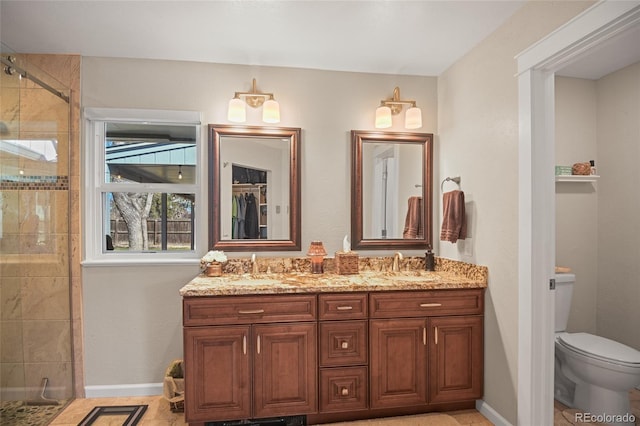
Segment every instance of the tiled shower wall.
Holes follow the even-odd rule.
[[[0,84],[2,99],[0,106],[2,139],[57,139],[57,161],[30,160],[24,157],[1,154],[0,165],[2,206],[0,246],[0,380],[2,400],[38,400],[43,376],[49,378],[47,397],[61,399],[82,395],[82,343],[80,265],[79,134],[79,115],[80,57],[64,55],[15,55],[19,66],[53,86],[71,96],[69,104],[28,80],[2,74]]]

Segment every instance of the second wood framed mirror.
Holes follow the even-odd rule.
[[[433,134],[351,130],[352,169],[351,174],[351,233],[353,249],[423,249],[432,244],[432,189],[433,173],[432,162]]]
[[[301,128],[218,125],[209,125],[209,249],[236,251],[296,251],[301,249],[300,182],[300,165],[299,161]]]

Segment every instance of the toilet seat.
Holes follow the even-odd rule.
[[[640,352],[632,348],[615,341],[598,336],[585,333],[562,333],[557,336],[557,342],[567,349],[578,353],[584,356],[622,366],[634,368],[640,368]]]

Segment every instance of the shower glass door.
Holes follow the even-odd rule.
[[[3,44],[0,80],[0,373],[1,424],[42,424],[24,416],[45,416],[55,414],[73,395],[73,376],[70,297],[69,184],[69,152],[70,112],[67,89],[30,63],[27,56],[12,53]]]

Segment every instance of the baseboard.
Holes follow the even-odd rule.
[[[483,400],[476,400],[476,409],[485,417],[496,426],[514,426],[510,423],[495,410]]]
[[[146,383],[144,384],[134,384],[112,385],[99,385],[85,386],[85,392],[86,398],[113,397],[151,396],[159,395],[163,394],[163,383]]]

